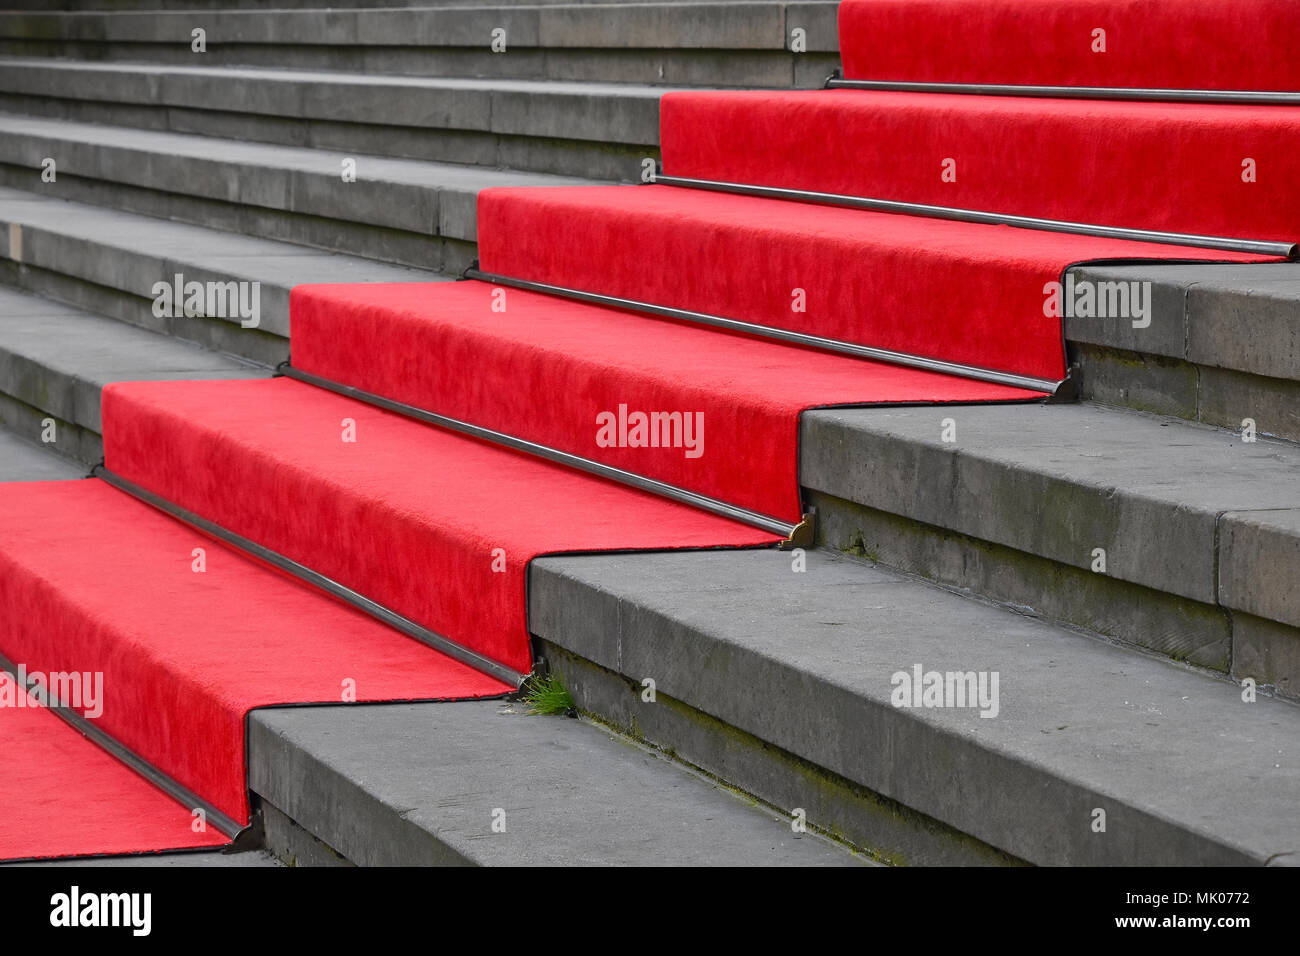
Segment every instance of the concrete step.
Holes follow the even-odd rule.
[[[278,69],[200,67],[134,63],[93,63],[54,59],[5,57],[0,61],[0,110],[10,113],[345,151],[617,180],[640,179],[643,158],[658,156],[658,103],[665,86],[502,79],[432,78]]]
[[[0,188],[0,282],[78,306],[97,313],[273,367],[288,356],[288,300],[291,287],[302,283],[443,281],[449,277],[421,270],[185,224]],[[248,283],[241,288],[249,305],[258,304],[256,323],[228,309],[223,317],[203,309],[199,315],[155,316],[155,283],[173,284],[178,273],[186,283]]]
[[[816,550],[802,556],[768,551],[551,557],[534,561],[530,581],[531,627],[553,671],[561,673],[579,707],[780,808],[805,811],[808,821],[901,863],[1032,863],[1058,865],[1254,865],[1300,863],[1300,827],[1291,807],[1300,775],[1295,749],[1300,707],[1266,695],[1244,703],[1241,688],[1226,680],[989,604],[857,560]],[[896,695],[917,670],[987,675],[985,706],[915,707]]]
[[[54,422],[50,448],[89,465],[102,458],[100,392],[108,382],[190,378],[215,379],[269,377],[270,369],[172,337],[7,288],[0,288],[0,422],[32,440],[40,440]]]
[[[478,190],[494,186],[563,185],[591,182],[570,177],[353,155],[339,152],[229,140],[216,143],[210,137],[96,125],[0,114],[0,185],[68,199],[429,269],[460,273],[476,256],[475,202]],[[47,157],[55,162],[56,181],[44,182],[40,174]],[[356,181],[346,181],[342,174],[349,159]]]
[[[839,64],[835,2],[638,3],[610,5],[465,4],[421,9],[263,9],[163,10],[66,13],[0,12],[0,54],[212,66],[237,65],[370,73],[717,86],[819,86]],[[192,30],[205,29],[206,52],[192,51]],[[494,30],[504,30],[505,51],[493,53]],[[801,53],[790,50],[799,29]]]
[[[69,459],[44,445],[32,442],[27,437],[9,429],[8,415],[0,414],[0,481],[1,482],[62,480],[84,478],[88,471],[83,463]]]
[[[1300,262],[1259,265],[1188,265],[1094,266],[1072,270],[1077,278],[1095,282],[1149,283],[1150,325],[1128,319],[1068,318],[1065,326],[1073,358],[1081,364],[1083,395],[1097,401],[1237,429],[1250,418],[1259,432],[1300,442]]]
[[[1085,404],[926,408],[833,409],[805,413],[801,435],[801,479],[818,511],[822,543],[1205,667],[1274,685],[1285,694],[1300,695],[1300,605],[1293,585],[1300,575],[1300,446],[1265,438],[1249,443],[1233,432],[1127,410]]]
[[[481,702],[269,709],[255,711],[249,718],[249,786],[260,797],[268,847],[295,861],[377,865],[442,865],[837,866],[869,863],[867,858],[814,832],[796,833],[787,817],[635,743],[584,720],[526,715],[523,704]]]

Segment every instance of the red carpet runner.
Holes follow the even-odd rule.
[[[799,412],[814,406],[851,403],[902,404],[1028,400],[1041,395],[1015,388],[818,352],[512,289],[505,292],[506,312],[493,312],[493,288],[484,282],[297,287],[291,296],[294,367],[430,411],[493,428],[793,522],[800,520],[797,441]],[[692,447],[660,441],[660,447],[604,446],[597,442],[602,412],[618,419],[621,406],[631,415],[653,410],[675,412],[699,422]]]
[[[532,666],[524,611],[527,562],[537,555],[554,552],[771,545],[777,536],[538,459],[424,424],[281,377],[273,380],[154,382],[109,385],[103,392],[106,467],[178,505],[310,567],[458,643],[524,673]],[[345,420],[354,422],[356,442],[343,441]]]
[[[1292,106],[1119,102],[853,90],[669,93],[661,101],[661,139],[666,175],[826,192],[1104,225],[1259,239],[1294,239],[1300,218],[1300,110]],[[1245,159],[1253,160],[1256,176],[1243,178]],[[946,160],[952,160],[952,176],[941,176]]]
[[[490,189],[479,194],[479,248],[483,268],[489,272],[656,304],[742,318],[751,322],[997,370],[1056,380],[1066,372],[1060,318],[1045,314],[1045,285],[1060,278],[1067,265],[1092,260],[1188,259],[1210,261],[1266,261],[1269,257],[949,221],[663,186]],[[792,310],[799,289],[804,293],[804,311]]]
[[[212,827],[195,832],[192,813],[43,707],[8,704],[0,712],[0,737],[4,744],[4,773],[0,782],[0,860],[96,854],[116,854],[219,846],[228,840]],[[13,678],[0,673],[0,697],[16,692]]]
[[[97,480],[7,484],[0,486],[0,605],[5,609],[3,655],[31,672],[103,675],[96,726],[240,823],[247,821],[243,720],[250,709],[274,704],[343,701],[350,690],[357,701],[493,696],[512,689],[397,632],[315,590],[268,568]],[[0,787],[0,857],[122,850],[121,841],[102,844],[78,813],[64,816],[72,796],[92,804],[104,781],[127,793],[122,773],[104,769],[98,760],[91,775],[72,768],[64,777],[69,799],[30,804],[30,787],[35,781],[11,765],[6,747],[6,769]],[[67,760],[91,746],[50,713],[37,725],[23,709],[0,710],[6,743],[13,732],[33,735],[59,760]],[[29,854],[20,849],[40,846],[28,820],[7,810],[24,806],[39,819],[44,806],[51,839],[47,853]],[[189,833],[190,813],[184,809],[184,828],[158,846],[183,846],[213,842]],[[203,549],[203,571],[196,571],[194,549]],[[141,806],[156,805],[163,796],[155,790]]]
[[[661,185],[489,190],[478,197],[481,268],[489,273],[972,366],[960,376],[856,358],[485,282],[298,287],[290,300],[296,370],[650,478],[791,524],[800,518],[798,426],[801,411],[819,405],[1036,401],[1067,372],[1061,320],[1049,290],[1071,264],[1100,260],[1270,261],[1275,256],[968,223]],[[107,468],[161,498],[299,563],[511,671],[530,669],[526,576],[532,557],[559,552],[773,546],[781,535],[676,502],[284,378],[270,381],[128,383],[105,388],[102,405]],[[483,697],[513,689],[96,481],[0,486],[0,654],[30,671],[102,674],[103,697],[95,725],[222,814],[248,819],[243,727],[250,708],[293,703]],[[663,103],[662,138],[665,175],[854,195],[1107,225],[1290,241],[1300,221],[1297,109],[848,91],[670,94]],[[841,6],[841,39],[848,76],[935,81],[1275,89],[1300,88],[1296,22],[1283,2],[1233,5],[1207,0],[850,0]],[[22,752],[0,783],[0,858],[152,850],[210,845],[221,838],[191,831],[191,813],[46,712],[0,708],[6,743]],[[1045,381],[991,385],[981,368]],[[1105,53],[1087,50],[1093,28],[1106,30]]]
[[[1293,0],[844,0],[839,6],[839,35],[844,73],[848,78],[902,81],[1177,89],[1300,91],[1300,22]]]

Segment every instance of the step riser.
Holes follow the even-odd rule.
[[[201,60],[203,66],[244,66],[435,77],[471,77],[584,82],[610,82],[720,88],[734,87],[817,88],[839,67],[838,54],[811,53],[800,56],[779,52],[739,51],[610,50],[515,50],[505,57],[481,51],[391,47],[362,49],[326,46],[291,48],[254,45],[225,44],[211,47]],[[64,57],[88,61],[137,61],[192,67],[200,59],[186,47],[138,43],[91,43],[60,41],[0,40],[0,56]]]
[[[627,735],[663,750],[717,778],[742,789],[777,807],[806,810],[808,824],[868,851],[877,858],[898,866],[1022,866],[1022,862],[934,819],[919,814],[688,705],[661,694],[652,706],[642,702],[642,684],[591,662],[550,641],[540,640],[537,647],[552,673],[559,673],[579,708]]]
[[[254,825],[260,829],[259,844],[287,866],[302,867],[349,867],[355,865],[300,825],[272,803],[254,792],[253,803],[255,808]]]
[[[1077,627],[1241,679],[1248,677],[1292,698],[1300,691],[1300,632],[1288,603],[1264,601],[1291,566],[1283,537],[1271,538],[1247,525],[1251,513],[1198,516],[1126,496],[1051,481],[1024,474],[1019,491],[968,464],[964,470],[947,471],[913,447],[890,450],[887,442],[851,445],[811,430],[805,417],[802,451],[806,501],[818,511],[818,544],[1026,610],[1045,619]],[[902,473],[945,475],[937,484],[965,489],[966,504],[951,500],[931,516],[929,503],[886,503],[890,494],[855,495],[845,483],[826,479],[847,446],[858,461],[903,454],[891,467]],[[1078,561],[1028,550],[1035,542],[1025,518],[1033,513],[1033,526],[1069,521],[1068,541],[1081,551]],[[1094,573],[1089,566],[1094,545],[1108,551],[1108,573]],[[998,503],[1029,501],[1031,506],[1010,511]],[[1229,534],[1242,535],[1237,551],[1226,548]],[[978,508],[972,503],[976,488],[984,489]],[[876,507],[851,499],[870,497]],[[995,530],[999,542],[978,528]]]
[[[22,228],[22,263],[6,262],[6,284],[43,294],[45,283],[24,274],[31,271],[64,276],[126,296],[126,308],[105,313],[143,327],[192,341],[204,341],[212,336],[191,333],[191,325],[212,321],[203,317],[154,317],[152,291],[158,281],[172,281],[175,273],[181,273],[187,282],[226,282],[244,278],[224,270],[204,268],[199,263],[170,261],[148,255],[136,254],[28,226]],[[218,320],[231,327],[230,338],[236,341],[244,335],[284,340],[288,336],[289,288],[262,282],[259,293],[260,316],[257,328],[241,328],[238,319]],[[51,297],[89,308],[89,303],[65,294]],[[261,361],[244,347],[221,349]],[[71,265],[77,272],[64,272]]]
[[[82,101],[0,92],[0,111],[49,119],[54,118],[268,143],[422,160],[485,166],[615,181],[632,181],[640,176],[642,160],[659,156],[657,145],[620,139],[611,131],[611,139],[591,141],[530,136],[508,135],[425,126],[382,125],[327,119],[298,119],[294,115],[274,116],[216,110]]]
[[[100,386],[64,376],[56,376],[46,365],[20,354],[0,347],[0,390],[11,398],[49,415],[60,421],[73,423],[82,429],[97,434],[102,434],[99,404]]]
[[[200,197],[259,208],[299,213],[426,235],[435,231],[459,239],[473,238],[473,211],[453,202],[443,213],[438,189],[373,179],[366,157],[357,160],[356,181],[344,182],[342,157],[319,156],[312,169],[278,168],[185,153],[174,154],[26,134],[6,137],[0,153],[8,175],[25,178],[12,185],[63,199],[64,181],[117,183],[153,192]],[[57,182],[43,182],[40,175],[47,157],[57,162]]]
[[[245,329],[226,320],[195,317],[158,319],[153,313],[153,302],[134,293],[106,286],[58,271],[0,260],[0,283],[69,304],[143,328],[234,355],[268,367],[273,367],[289,358],[289,343],[286,337],[256,329]]]
[[[1026,609],[1044,618],[1074,626],[1225,673],[1232,658],[1232,621],[1224,609],[1087,571],[864,506],[806,488],[807,498],[818,514],[818,545],[905,571],[1006,604]]]
[[[16,399],[7,393],[9,386],[5,385],[0,391],[0,426],[32,442],[40,442],[49,418],[54,418],[55,442],[50,445],[58,454],[86,466],[87,473],[89,467],[103,458],[102,438],[98,433],[53,416],[47,411]]]
[[[1300,381],[1267,377],[1138,353],[1114,350],[1070,341],[1071,360],[1080,365],[1081,399],[1128,408],[1240,431],[1246,417],[1254,420],[1258,434],[1300,442]]]

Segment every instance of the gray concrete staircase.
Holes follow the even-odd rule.
[[[657,155],[659,86],[504,79],[433,78],[259,68],[75,62],[69,60],[13,57],[0,60],[0,110],[11,113],[290,145],[563,174],[629,180],[638,177],[642,158]]]
[[[797,572],[791,554],[619,555],[541,559],[531,572],[531,618],[540,650],[588,715],[582,722],[499,714],[500,704],[268,710],[250,720],[250,784],[262,802],[262,839],[295,862],[654,862],[654,840],[676,861],[701,861],[721,845],[735,862],[1037,864],[1292,864],[1300,861],[1294,740],[1300,727],[1300,444],[1300,267],[1292,265],[1080,267],[1081,277],[1153,282],[1152,325],[1071,320],[1066,331],[1085,397],[1080,405],[824,410],[804,415],[801,476],[820,518],[819,545]],[[98,390],[114,379],[263,376],[288,355],[288,290],[305,281],[447,281],[475,257],[474,195],[486,186],[635,180],[657,148],[657,96],[672,86],[818,86],[835,61],[834,3],[638,4],[358,3],[326,12],[282,0],[274,12],[234,0],[84,0],[69,11],[0,13],[0,284],[0,479],[75,478],[100,456]],[[1000,713],[891,706],[891,678],[914,668],[1001,674]],[[155,317],[151,288],[180,272],[188,279],[261,283],[259,327],[215,316]],[[534,785],[535,800],[491,802],[524,823],[497,840],[481,831],[485,795]],[[496,753],[491,767],[448,745],[445,725]],[[794,25],[808,29],[808,54],[785,49]],[[490,29],[506,26],[509,53],[488,52]],[[190,53],[189,30],[207,29],[209,53]],[[814,831],[792,842],[795,810]],[[1254,703],[1242,699],[1245,677],[1262,685]],[[339,176],[346,158],[357,160],[356,183]],[[41,180],[44,158],[56,160],[57,180]],[[1254,420],[1258,441],[1242,441],[1242,420]],[[41,443],[45,420],[55,420],[57,441]]]
[[[1300,715],[1294,704],[1262,697],[1248,704],[1230,682],[850,557],[810,552],[805,571],[795,571],[788,553],[739,553],[544,558],[534,563],[529,620],[581,706],[778,806],[802,809],[821,826],[898,864],[999,864],[1017,860],[1050,865],[1223,865],[1300,863],[1300,822],[1290,810],[1300,777],[1293,742]],[[999,673],[998,712],[986,720],[977,707],[899,707],[892,701],[894,674],[927,671]]]

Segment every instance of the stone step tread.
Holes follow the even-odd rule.
[[[795,834],[788,819],[656,753],[583,720],[526,715],[525,705],[485,702],[267,709],[252,713],[249,723],[249,787],[349,860],[360,865],[412,865],[459,862],[487,865],[855,865],[870,861],[813,833]],[[506,829],[493,832],[494,810]]]
[[[16,434],[8,429],[0,428],[0,482],[63,480],[85,478],[87,473],[86,465],[74,461]]]
[[[109,112],[134,116],[126,125],[155,125],[165,110],[195,110],[220,113],[222,118],[258,116],[298,130],[307,122],[365,124],[369,127],[467,135],[632,145],[653,149],[658,144],[660,96],[676,87],[643,84],[554,80],[410,76],[406,75],[236,66],[208,67],[132,62],[80,62],[40,57],[0,57],[0,87],[8,97],[26,98],[22,111],[50,112],[39,104],[55,99],[64,105],[102,103]],[[147,115],[120,108],[123,104],[146,109]],[[247,138],[266,138],[265,131]],[[195,123],[192,131],[207,132]],[[168,126],[177,118],[164,116]]]
[[[352,86],[490,94],[503,93],[645,100],[657,102],[669,89],[656,85],[511,78],[429,77],[288,69],[273,69],[244,66],[222,67],[185,66],[144,62],[99,62],[66,60],[57,58],[0,56],[0,70],[15,70],[34,76],[41,70],[90,76],[125,77],[135,81],[139,90],[165,96],[150,80],[169,77],[211,79],[227,82],[236,79],[266,82],[298,82],[320,87]],[[107,95],[102,91],[92,88],[82,91],[88,94]]]
[[[643,2],[616,4],[467,4],[463,2],[430,9],[333,9],[323,16],[319,10],[213,10],[203,15],[209,43],[440,46],[487,46],[493,28],[505,28],[510,48],[785,49],[788,27],[803,25],[808,32],[808,49],[838,51],[834,0],[790,3],[775,0],[717,3],[679,3]],[[0,13],[0,37],[103,41],[170,42],[189,44],[195,15],[190,11]]]
[[[263,316],[259,329],[283,336],[288,336],[288,293],[295,285],[307,283],[448,281],[451,277],[283,242],[258,238],[37,195],[20,190],[0,189],[0,256],[69,275],[151,299],[155,282],[171,282],[179,272],[187,281],[259,281]]]
[[[55,417],[100,433],[100,389],[110,382],[167,379],[214,379],[268,377],[272,370],[223,353],[42,298],[0,287],[0,391]]]
[[[1270,568],[1244,544],[1255,523],[1284,529],[1300,506],[1300,445],[1263,438],[1248,443],[1236,432],[1130,410],[1086,404],[815,410],[804,415],[801,434],[801,473],[804,486],[868,507],[1085,568],[1093,568],[1096,548],[1106,549],[1106,574],[1212,604],[1220,600],[1219,583],[1227,574],[1255,582],[1251,594],[1269,593],[1285,572],[1300,575],[1300,537],[1285,566]],[[1226,536],[1236,533],[1238,549],[1230,554],[1220,548]],[[943,441],[944,421],[951,418],[956,441]],[[1299,603],[1293,615],[1279,619],[1300,625]],[[1257,613],[1254,605],[1233,605]]]
[[[208,136],[0,114],[0,162],[32,167],[32,190],[57,196],[57,183],[41,183],[38,173],[46,156],[55,159],[57,173],[315,215],[328,216],[468,240],[475,239],[475,202],[479,189],[502,186],[591,185],[593,180],[549,174],[364,155],[339,151],[214,138]],[[356,182],[342,181],[343,160],[355,159]]]
[[[1300,707],[1268,696],[1247,704],[1235,683],[1115,645],[853,559],[812,550],[804,573],[792,573],[792,556],[777,551],[551,557],[534,562],[530,588],[530,625],[536,636],[631,679],[633,695],[651,677],[658,692],[1031,862],[1078,864],[1300,862],[1300,818],[1287,812],[1300,781]],[[983,719],[978,708],[906,708],[891,704],[895,673],[910,675],[918,664],[924,672],[999,672],[998,715]],[[1092,832],[1096,808],[1106,810],[1106,832]]]
[[[1077,275],[1095,282],[1150,282],[1153,307],[1150,326],[1134,327],[1134,321],[1076,317],[1065,319],[1066,333],[1071,341],[1179,359],[1198,365],[1230,369],[1291,382],[1300,381],[1300,262],[1260,264],[1092,265],[1075,268]],[[1300,411],[1294,424],[1300,425]]]

